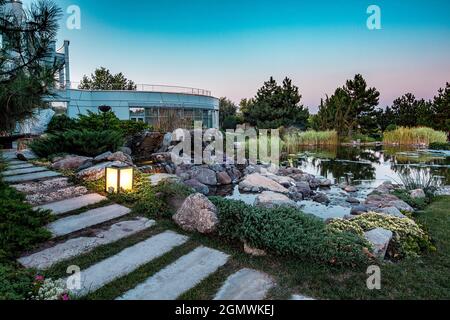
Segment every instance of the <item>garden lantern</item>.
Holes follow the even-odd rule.
[[[133,182],[134,170],[132,166],[125,165],[123,166],[114,166],[106,168],[106,192],[111,193],[119,193],[125,191],[132,191],[133,187]]]

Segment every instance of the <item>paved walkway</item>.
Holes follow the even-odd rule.
[[[28,201],[34,205],[37,198],[40,203],[35,209],[48,209],[55,215],[56,220],[46,227],[57,241],[53,240],[42,246],[43,249],[18,259],[23,266],[40,270],[46,270],[57,264],[87,253],[101,246],[109,245],[149,229],[156,225],[155,221],[140,217],[134,218],[127,217],[131,210],[121,205],[105,202],[106,198],[98,194],[64,192],[60,190],[76,190],[83,187],[75,186],[57,172],[22,161],[19,161],[9,152],[4,158],[8,163],[7,173],[3,180],[19,191],[25,193]],[[229,256],[217,250],[200,246],[163,268],[134,288],[122,294],[118,299],[147,300],[176,299],[200,283],[227,263]],[[190,238],[171,231],[164,231],[125,249],[120,252],[94,264],[81,272],[81,288],[72,292],[80,297],[93,292],[110,283],[129,274],[187,242]],[[229,277],[217,293],[214,299],[239,300],[262,300],[266,298],[268,291],[276,285],[269,275],[255,270],[243,269]],[[74,233],[82,232],[83,236],[73,237]],[[88,209],[91,205],[98,205],[98,208]],[[53,198],[53,202],[47,201]]]

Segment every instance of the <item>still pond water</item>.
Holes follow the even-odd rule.
[[[369,193],[385,181],[401,183],[400,174],[413,174],[418,171],[430,173],[435,176],[440,177],[444,184],[450,185],[450,157],[418,151],[411,147],[352,147],[337,146],[333,147],[305,147],[296,155],[290,155],[291,163],[305,172],[330,179],[335,183],[345,182],[349,178],[353,185],[357,186],[358,192],[354,194],[348,194],[336,186],[320,191],[326,194],[331,201],[328,206],[311,201],[303,201],[299,203],[305,213],[313,214],[324,219],[335,217],[342,217],[350,213],[352,205],[346,201],[350,195],[363,202]],[[230,199],[241,200],[249,204],[253,204],[257,195],[251,194],[241,194],[236,185],[234,188],[221,190],[222,195]]]

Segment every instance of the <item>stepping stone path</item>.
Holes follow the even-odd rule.
[[[126,249],[119,253],[107,259],[100,262],[81,272],[81,288],[72,292],[80,297],[92,292],[109,283],[132,272],[142,266],[161,256],[170,251],[174,248],[183,244],[188,240],[188,237],[169,231],[157,235]]]
[[[273,279],[267,274],[251,269],[242,269],[228,278],[225,283],[219,291],[214,299],[215,300],[264,300],[269,290],[274,287],[275,283]]]
[[[88,206],[96,204],[108,199],[98,194],[87,194],[86,188],[74,185],[59,173],[27,162],[17,160],[14,151],[2,156],[8,164],[7,172],[3,172],[3,180],[20,192],[24,193],[28,202],[36,209],[46,209],[51,211],[57,219],[45,227],[53,234],[53,240],[41,246],[42,249],[17,259],[24,267],[45,270],[59,263],[82,256],[101,246],[109,245],[137,234],[154,226],[157,222],[143,218],[125,218],[132,210],[116,203],[89,210]],[[188,253],[162,269],[134,288],[118,297],[119,300],[149,300],[176,299],[186,292],[195,287],[227,263],[229,256],[221,251],[201,246]],[[81,287],[73,292],[76,296],[81,297],[97,290],[104,286],[133,272],[187,242],[189,237],[170,231],[164,231],[123,250],[119,253],[96,263],[81,272]],[[229,277],[216,295],[216,299],[251,300],[264,299],[275,283],[269,275],[255,270],[243,269]],[[81,214],[75,215],[74,210],[81,210]],[[123,218],[125,221],[111,222]],[[79,236],[72,233],[81,232]]]
[[[170,265],[160,271],[135,288],[129,291],[117,300],[172,300],[176,299],[181,295],[197,285],[203,280],[216,271],[227,262],[229,256],[219,251],[204,247],[199,247],[190,253],[180,258]]]
[[[87,211],[81,214],[67,217],[56,221],[50,224],[46,227],[52,234],[54,238],[66,235],[97,225],[122,217],[130,213],[131,211],[130,209],[120,205],[115,204],[105,207],[103,207]]]
[[[95,236],[87,237],[81,237],[68,240],[55,246],[38,252],[28,256],[23,257],[17,260],[23,265],[28,268],[34,268],[39,270],[43,270],[47,269],[55,264],[83,254],[87,253],[100,246],[113,243],[117,241],[128,237],[150,228],[156,224],[154,220],[149,220],[145,218],[139,218],[136,220],[124,221],[114,224],[106,230],[98,232]]]
[[[39,172],[48,171],[47,168],[43,167],[36,167],[32,166],[34,167],[22,168],[23,169],[8,170],[3,172],[3,176],[12,176],[24,174],[29,174]]]
[[[44,171],[40,172],[27,174],[17,175],[5,177],[4,178],[3,180],[8,183],[17,183],[29,181],[39,180],[54,177],[61,176],[61,174],[53,171]]]
[[[107,200],[107,198],[98,194],[89,194],[81,196],[65,200],[44,205],[38,206],[34,208],[35,210],[40,209],[53,211],[51,212],[56,215],[60,215],[68,212],[80,209],[84,207],[98,203]]]

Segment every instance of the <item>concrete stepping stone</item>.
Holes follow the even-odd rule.
[[[175,300],[181,295],[197,285],[203,280],[216,271],[227,262],[229,256],[222,252],[212,249],[204,247],[200,247],[180,258],[170,265],[160,271],[135,288],[127,292],[117,300]]]
[[[48,192],[42,193],[37,193],[29,195],[26,195],[26,201],[33,206],[37,206],[47,204],[52,202],[61,201],[67,199],[81,196],[85,195],[89,192],[87,188],[83,186],[72,186],[54,191],[47,193]]]
[[[113,243],[117,241],[131,236],[147,229],[155,225],[157,223],[153,220],[149,220],[145,218],[140,218],[133,220],[120,222],[113,225],[106,230],[97,232],[96,235],[89,237],[81,237],[69,240],[50,248],[38,252],[31,255],[20,258],[18,262],[27,268],[34,268],[40,270],[44,270],[58,263],[75,257],[87,253],[100,246]]]
[[[275,281],[268,275],[262,272],[250,269],[242,269],[229,277],[224,284],[215,297],[214,300],[264,300],[269,290],[274,287]]]
[[[2,172],[3,176],[13,176],[17,175],[28,174],[38,172],[47,171],[48,169],[44,167],[29,167],[31,168],[26,168],[13,170],[9,170]]]
[[[130,209],[117,204],[90,210],[79,215],[71,216],[58,220],[48,225],[47,228],[53,235],[53,237],[57,237],[67,235],[74,232],[78,231],[124,216],[130,213]]]
[[[29,163],[24,163],[26,164],[9,165],[7,167],[8,170],[13,170],[29,168],[35,167],[34,165]]]
[[[12,185],[12,187],[21,192],[27,194],[31,194],[48,192],[65,188],[71,186],[67,177],[59,177],[59,178],[55,178],[43,181],[35,182],[30,182],[19,184]]]
[[[98,203],[107,200],[107,198],[98,194],[88,194],[77,197],[60,201],[55,202],[40,206],[34,207],[35,210],[40,209],[53,211],[51,212],[56,215],[60,215],[66,213],[83,208],[84,207]]]
[[[15,159],[17,160],[5,160],[5,162],[9,165],[7,166],[13,165],[17,165],[30,164],[26,161],[23,161],[19,160]]]
[[[27,174],[12,176],[4,177],[3,180],[8,183],[17,183],[29,181],[33,181],[50,178],[54,177],[61,176],[61,174],[56,172],[50,171],[41,171],[43,172],[39,172]]]
[[[171,231],[166,231],[128,248],[113,256],[96,264],[81,272],[81,289],[71,291],[76,295],[80,297],[96,290],[118,278],[123,277],[155,259],[162,256],[170,251],[174,248],[187,242],[188,237],[176,233]]]

